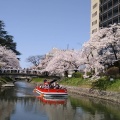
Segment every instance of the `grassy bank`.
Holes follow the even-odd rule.
[[[43,83],[43,80],[47,78],[32,78],[32,81],[30,82],[35,83],[37,84],[38,83]]]
[[[87,79],[77,78],[67,78],[63,79],[60,83],[64,85],[75,86],[79,87],[83,87],[95,89],[104,90],[109,91],[113,91],[120,92],[120,79],[115,79],[111,81],[110,80],[109,78],[103,77],[104,78],[100,78],[100,79],[95,81]]]
[[[63,85],[73,86],[87,88],[97,89],[101,90],[112,91],[120,92],[120,79],[114,79],[113,81],[109,81],[111,80],[105,77],[98,79],[100,80],[94,81],[89,79],[77,78],[73,77],[71,78],[65,78],[59,81],[58,82]],[[43,83],[43,80],[46,79],[51,80],[53,79],[45,78],[33,78],[32,82],[37,83]]]
[[[8,82],[12,82],[13,80],[11,78],[7,77],[0,77],[0,85],[4,84]]]
[[[73,78],[64,78],[64,79],[60,81],[60,84],[72,86],[85,87],[90,87],[92,83],[90,80],[86,79],[85,80],[82,78],[77,78],[71,77]]]

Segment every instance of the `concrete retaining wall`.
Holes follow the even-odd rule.
[[[107,100],[114,102],[120,103],[120,92],[115,92],[107,91],[93,90],[89,88],[82,88],[78,87],[64,86],[67,88],[68,92],[69,92],[80,95],[85,96],[94,97]]]

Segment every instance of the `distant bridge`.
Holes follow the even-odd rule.
[[[29,69],[0,69],[0,74],[33,74],[40,75],[41,74],[41,70],[39,70],[31,69],[33,70]]]
[[[28,69],[0,69],[0,76],[8,76],[14,79],[14,80],[17,79],[26,79],[30,80],[32,76],[33,77],[42,76],[41,71],[40,70],[36,70],[32,69],[34,70]]]
[[[29,69],[0,69],[0,76],[8,76],[14,79],[14,80],[17,79],[28,79],[29,80],[33,77],[44,77],[49,75],[46,73],[45,74],[41,73],[41,70],[31,69],[33,70]],[[53,77],[60,78],[58,76],[51,76],[49,77]]]

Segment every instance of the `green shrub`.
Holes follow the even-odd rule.
[[[92,77],[92,73],[91,72],[87,72],[87,76]]]
[[[83,78],[83,74],[79,72],[76,72],[72,74],[73,77],[78,78]]]
[[[108,77],[103,77],[101,78],[96,81],[92,83],[92,88],[95,88],[101,90],[106,90],[108,86],[110,86],[112,83],[109,79]]]
[[[120,79],[120,74],[117,74],[115,78],[118,79]]]
[[[94,69],[89,72],[87,72],[87,76],[89,76],[89,78],[93,76],[95,74],[95,70]]]

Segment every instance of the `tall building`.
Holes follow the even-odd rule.
[[[91,28],[90,33],[91,35],[99,30],[100,27],[107,27],[111,24],[118,23],[120,23],[120,0],[91,0]]]
[[[91,27],[90,34],[92,34],[98,31],[99,27],[99,14],[100,10],[99,9],[100,1],[98,0],[91,0],[91,25],[90,29]]]

